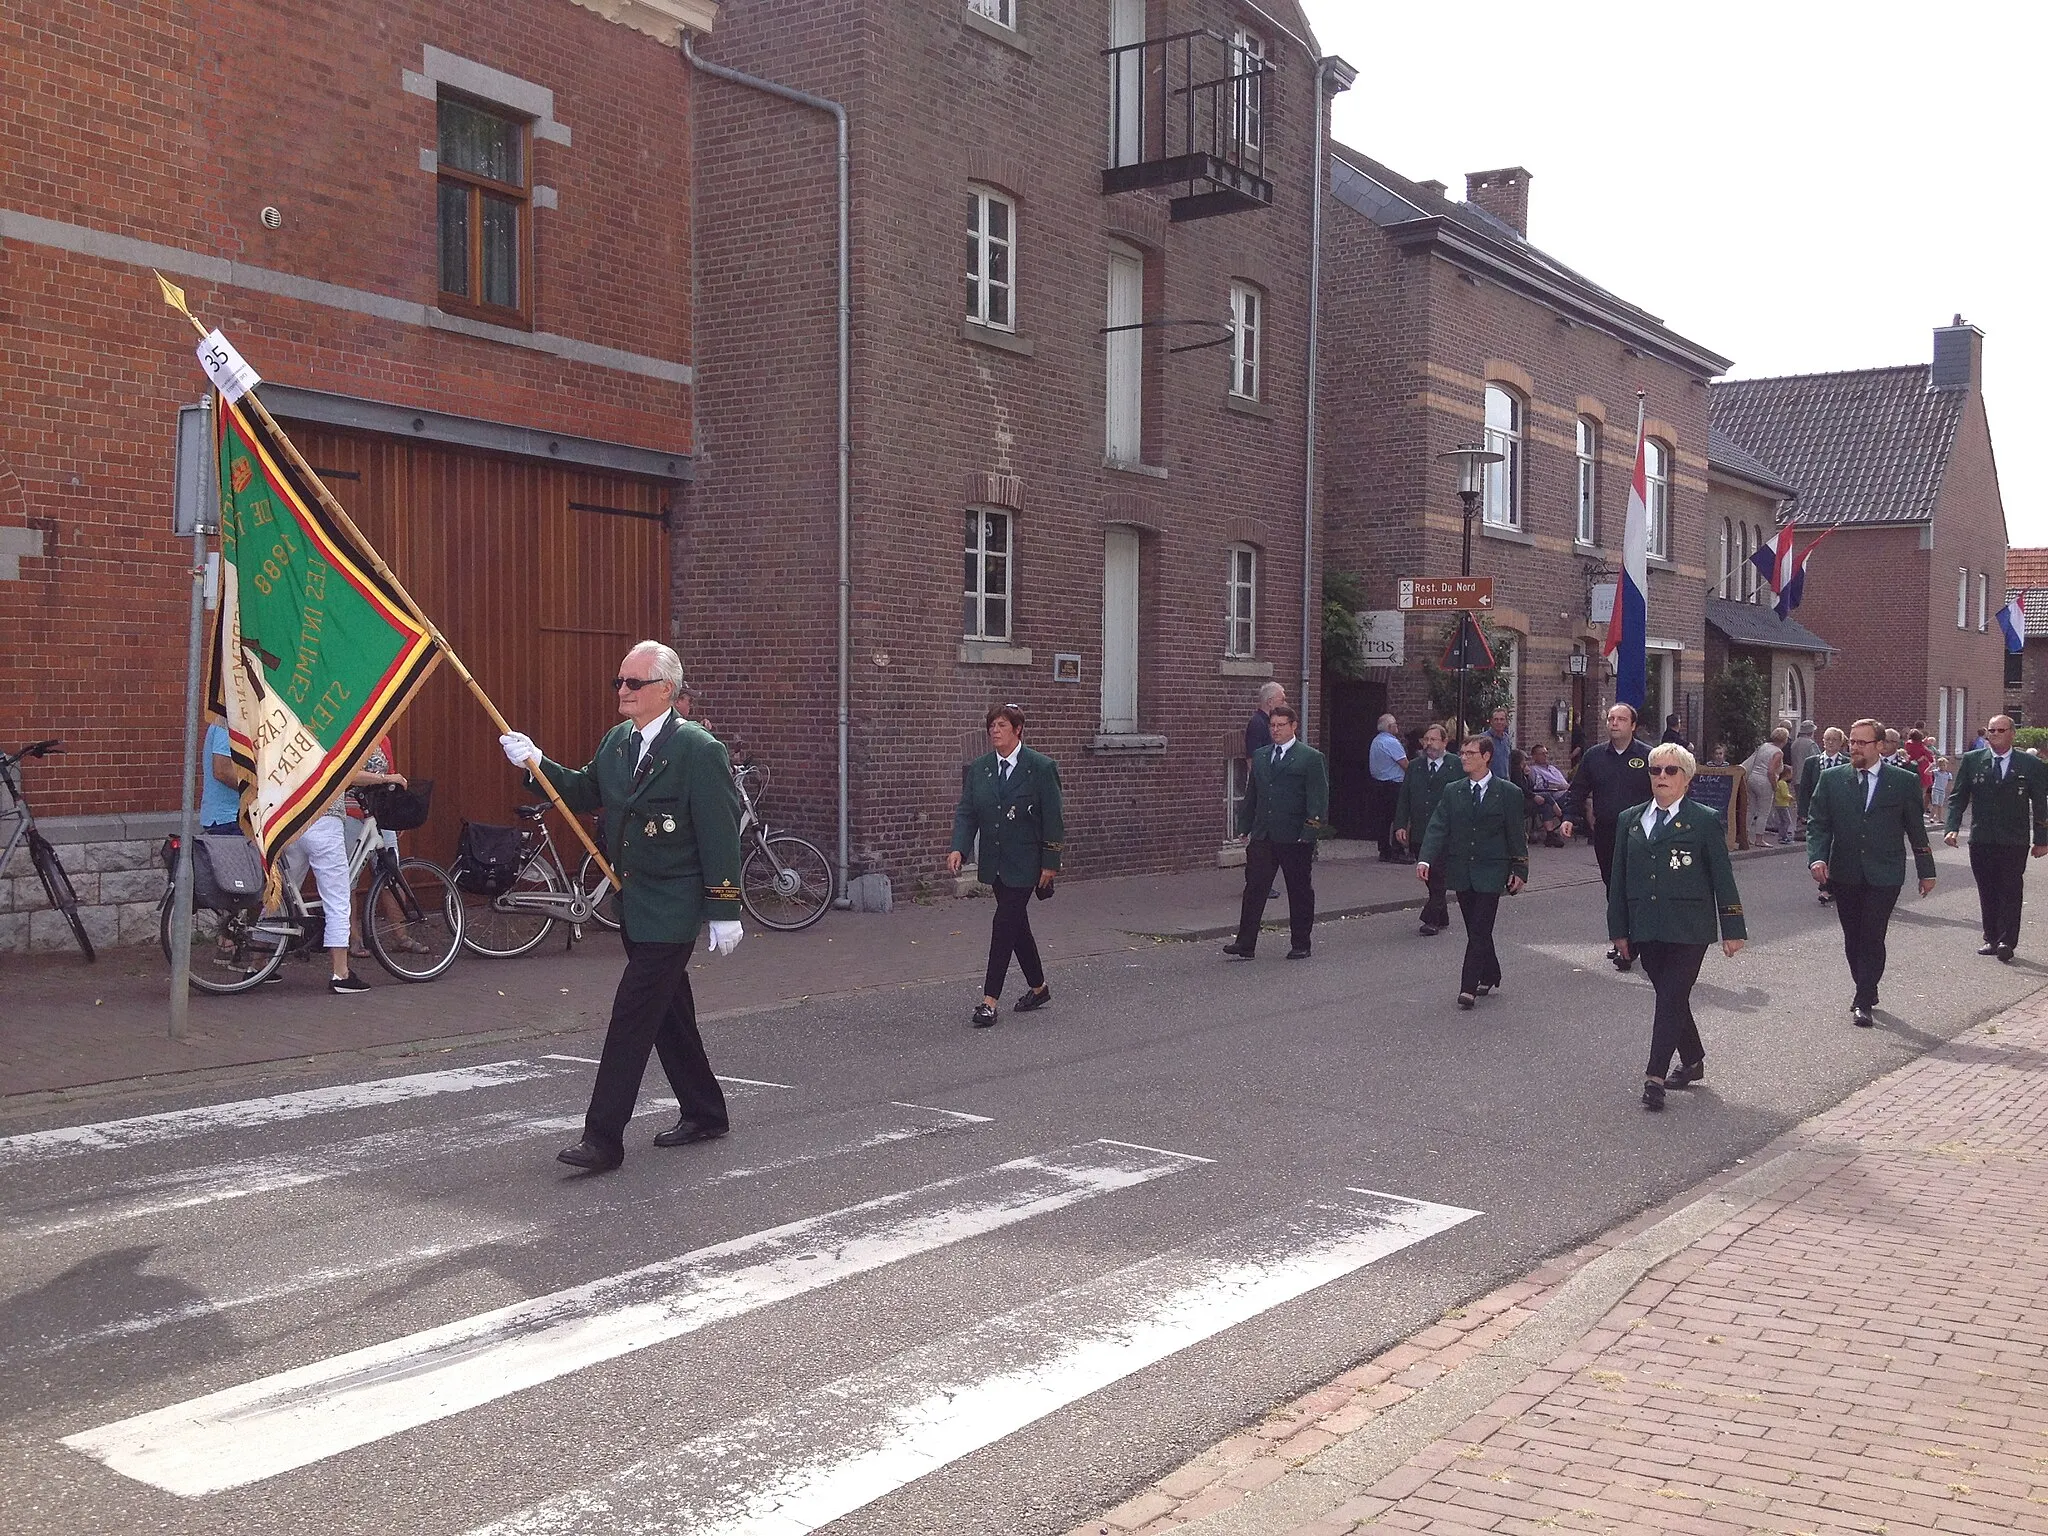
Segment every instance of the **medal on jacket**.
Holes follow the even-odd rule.
[[[1007,819],[1011,821],[1015,821],[1017,816],[1017,808],[1013,805],[1007,809]]]
[[[646,822],[643,831],[643,835],[649,838],[653,837],[656,831],[656,823],[651,819]]]
[[[661,819],[661,830],[666,833],[673,833],[676,829],[676,823],[673,817],[665,814]]]

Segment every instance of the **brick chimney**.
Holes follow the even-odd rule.
[[[1468,173],[1466,177],[1466,200],[1507,225],[1520,235],[1527,236],[1530,173],[1524,168],[1517,166]]]
[[[1441,198],[1446,197],[1448,192],[1447,184],[1439,180],[1430,179],[1422,181],[1416,184],[1425,191]]]
[[[1951,325],[1935,329],[1931,381],[1931,388],[1981,390],[1983,332],[1956,314]]]

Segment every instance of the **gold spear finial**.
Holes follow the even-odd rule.
[[[191,313],[183,290],[152,269],[161,289],[164,302],[170,307],[190,321],[202,336],[206,334],[205,327]]]

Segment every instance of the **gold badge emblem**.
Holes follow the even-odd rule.
[[[1644,769],[1647,765],[1645,759],[1639,757],[1628,760],[1627,766],[1633,769]]]
[[[253,467],[247,458],[237,458],[230,473],[230,482],[235,493],[239,494],[245,491],[253,478]]]

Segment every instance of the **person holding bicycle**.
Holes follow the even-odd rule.
[[[676,651],[651,639],[629,650],[613,683],[623,721],[609,731],[584,769],[572,769],[542,757],[528,736],[510,731],[499,740],[512,764],[545,775],[575,814],[603,809],[605,842],[619,880],[618,910],[627,963],[617,990],[581,1139],[557,1154],[559,1161],[590,1172],[607,1172],[623,1164],[623,1140],[651,1050],[658,1053],[681,1112],[675,1126],[653,1138],[655,1146],[670,1147],[723,1137],[730,1127],[724,1096],[708,1061],[697,1026],[687,964],[701,930],[714,954],[730,954],[741,939],[739,816],[726,749],[703,729],[682,719],[673,706],[688,693]]]

